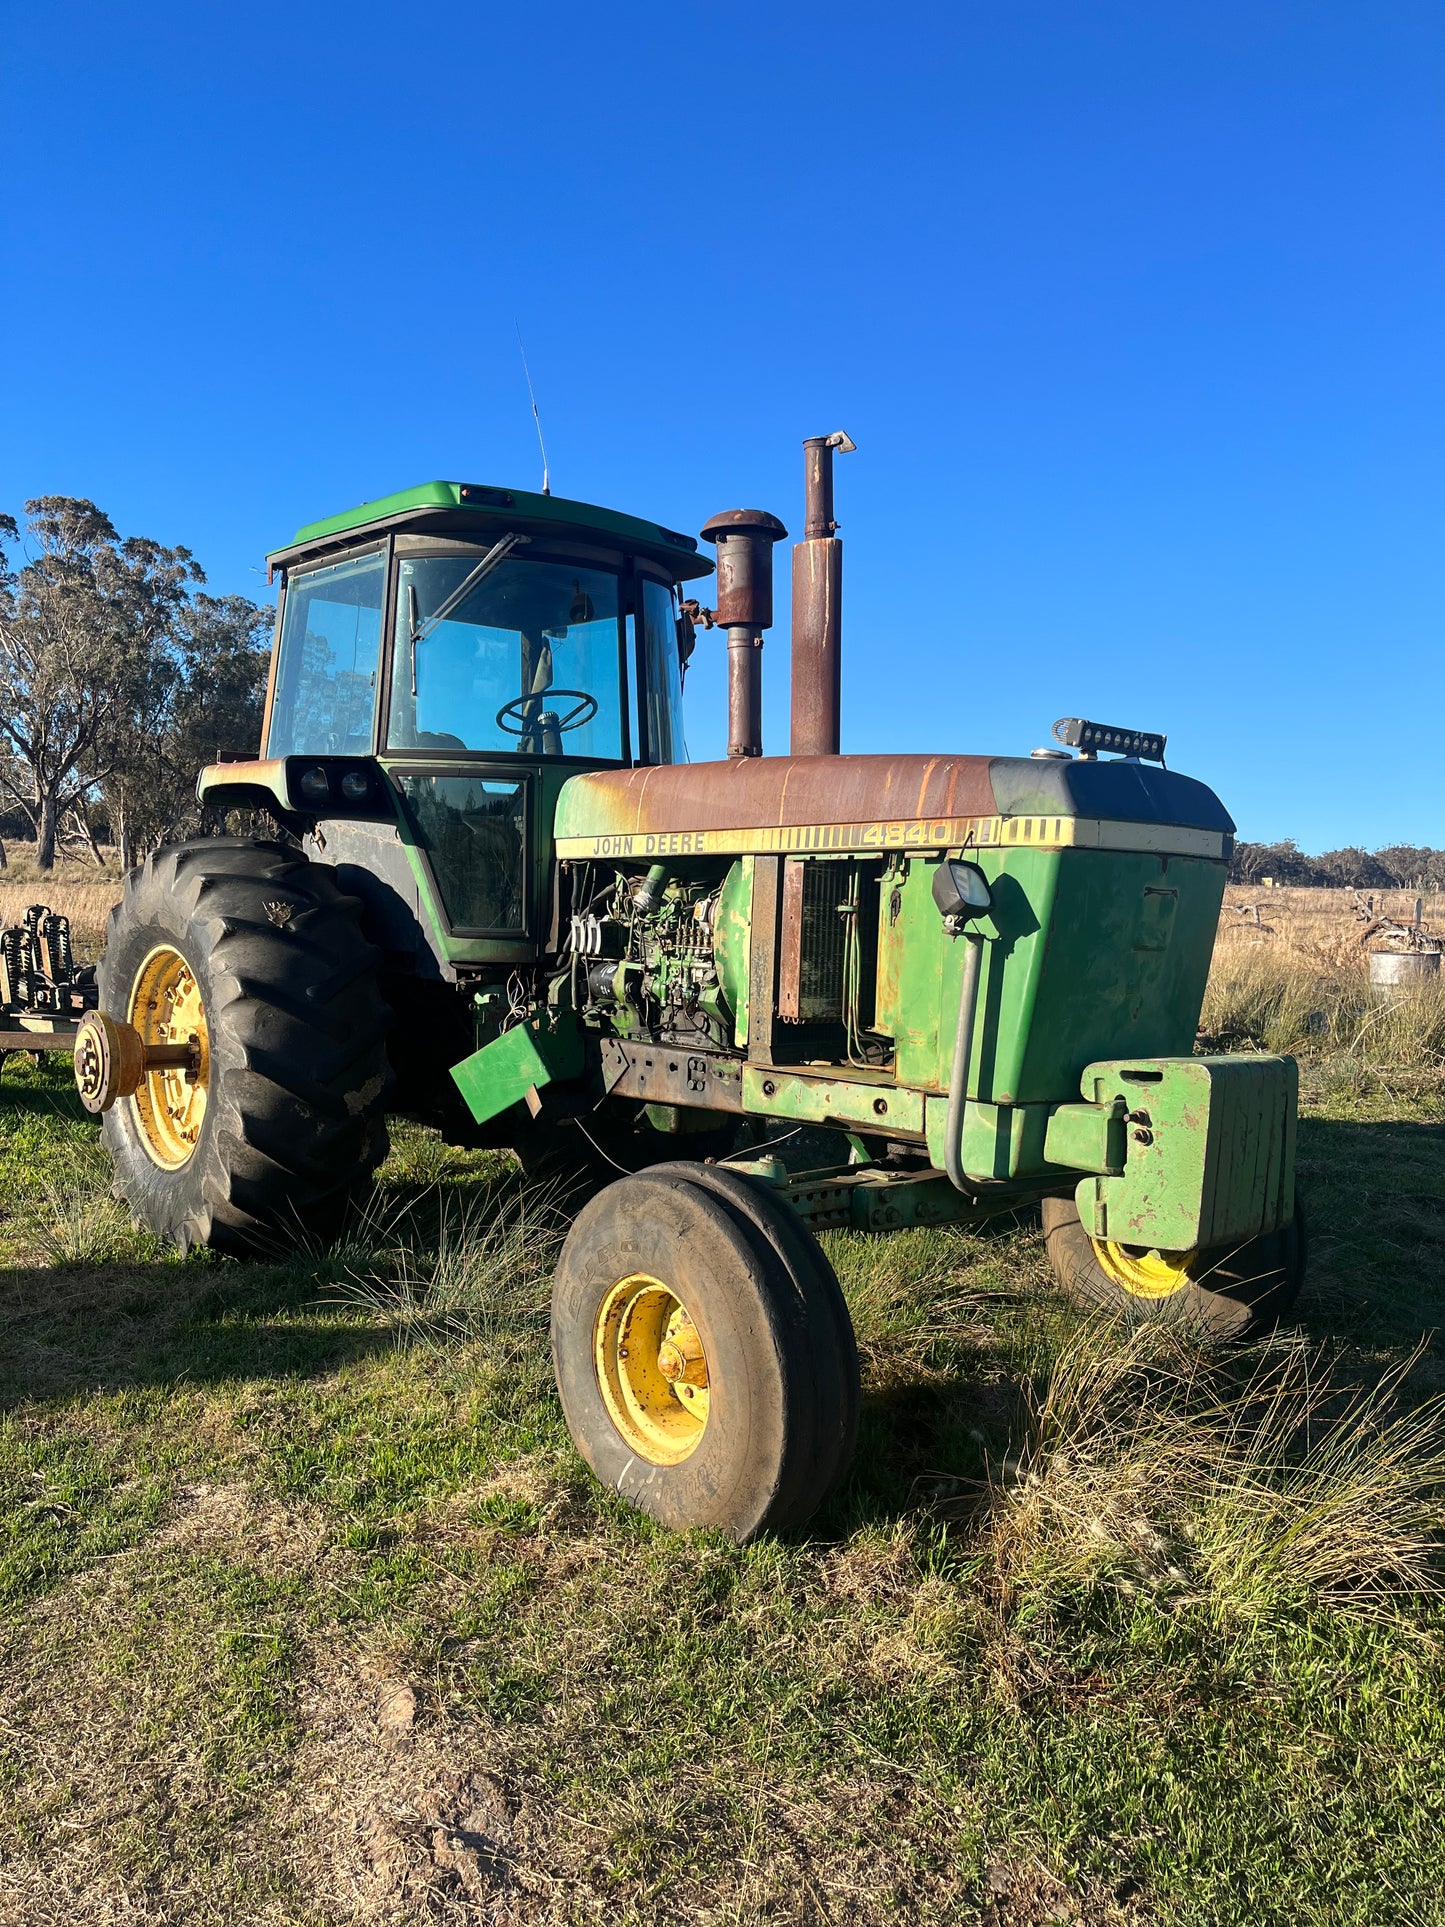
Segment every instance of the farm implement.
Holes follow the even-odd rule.
[[[17,1052],[34,1053],[47,1050],[73,1051],[81,1017],[96,1006],[96,967],[74,962],[69,919],[42,904],[29,906],[21,922],[0,927],[0,1065],[6,1055]]]
[[[244,1252],[333,1235],[387,1147],[387,1113],[422,1119],[458,1143],[512,1147],[528,1172],[574,1185],[579,1203],[553,1284],[552,1333],[557,1382],[571,1434],[599,1477],[662,1521],[747,1535],[805,1520],[846,1473],[857,1425],[858,1367],[848,1314],[815,1230],[975,1222],[1036,1202],[1058,1280],[1076,1298],[1237,1334],[1282,1314],[1299,1288],[1302,1255],[1293,1188],[1295,1065],[1284,1057],[1192,1054],[1234,825],[1208,787],[1165,767],[1162,735],[1065,718],[1049,747],[1014,756],[839,753],[841,549],[833,516],[834,435],[806,443],[807,525],[792,557],[792,753],[762,754],[760,659],[782,522],[759,510],[724,512],[701,531],[716,553],[714,607],[699,600],[715,567],[692,537],[626,514],[498,487],[436,481],[307,526],[269,561],[282,589],[261,757],[207,767],[198,794],[212,808],[268,811],[276,839],[212,838],[160,850],[128,878],[75,1054],[82,1099],[101,1115],[119,1192],[143,1222],[178,1243]],[[727,760],[684,762],[681,679],[710,630],[725,637],[730,685]]]

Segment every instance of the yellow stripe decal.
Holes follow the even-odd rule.
[[[848,824],[703,830],[642,831],[558,838],[555,849],[562,858],[631,858],[676,855],[724,855],[909,850],[986,849],[1024,844],[1035,849],[1082,848],[1223,858],[1225,840],[1222,833],[1178,826],[1057,817],[1003,817],[997,816]]]

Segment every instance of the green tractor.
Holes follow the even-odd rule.
[[[219,812],[264,810],[281,834],[164,847],[128,878],[76,1050],[76,1079],[114,1161],[117,1192],[148,1227],[177,1243],[244,1253],[333,1236],[387,1148],[387,1113],[425,1120],[459,1143],[512,1147],[528,1171],[585,1182],[552,1287],[556,1377],[572,1437],[599,1477],[661,1521],[749,1535],[806,1520],[848,1470],[859,1410],[857,1353],[839,1286],[813,1231],[972,1222],[1037,1201],[1059,1283],[1076,1299],[1238,1334],[1282,1315],[1299,1287],[1303,1248],[1294,1200],[1295,1065],[1283,1057],[1192,1054],[1234,825],[1210,789],[1163,766],[1164,737],[1066,719],[1053,746],[1021,756],[839,754],[840,574],[831,435],[806,443],[807,531],[793,553],[792,754],[762,756],[759,664],[781,523],[759,510],[723,513],[701,532],[717,548],[715,609],[687,594],[715,568],[688,535],[597,507],[503,488],[432,482],[308,526],[269,562],[282,587],[260,757],[203,770],[198,794]],[[727,635],[730,742],[725,762],[684,761],[681,682],[701,628]]]

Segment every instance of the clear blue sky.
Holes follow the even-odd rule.
[[[536,486],[540,469],[513,328],[522,322],[558,491],[696,529],[713,510],[748,504],[800,522],[801,437],[843,427],[859,445],[837,471],[846,549],[844,747],[1027,752],[1067,713],[1169,732],[1171,761],[1214,784],[1250,837],[1445,844],[1441,752],[1445,378],[1445,15],[1434,0],[992,0],[948,6],[575,5],[162,4],[0,5],[5,296],[0,306],[0,508],[52,491],[92,496],[124,529],[192,546],[216,587],[262,594],[260,558],[303,521],[432,476]],[[722,650],[704,638],[688,695],[693,756],[722,749]],[[786,623],[767,654],[765,737],[786,749]]]

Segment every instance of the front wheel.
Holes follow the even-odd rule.
[[[851,1457],[857,1422],[858,1364],[841,1292],[825,1257],[786,1207],[737,1177],[677,1164],[617,1181],[584,1206],[568,1235],[552,1288],[552,1346],[559,1393],[572,1437],[599,1480],[672,1529],[715,1527],[739,1541],[802,1524],[837,1486]]]
[[[1050,1263],[1066,1295],[1085,1307],[1102,1306],[1143,1322],[1193,1322],[1226,1337],[1245,1338],[1279,1323],[1293,1307],[1304,1279],[1305,1237],[1299,1210],[1285,1227],[1235,1246],[1176,1253],[1095,1240],[1083,1227],[1074,1198],[1046,1198],[1042,1204],[1043,1229]]]

